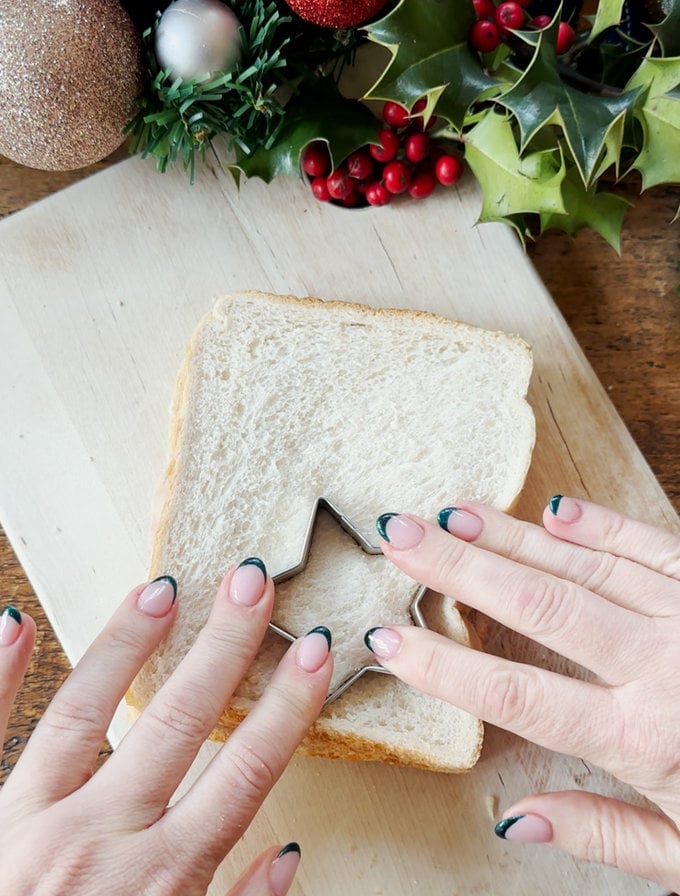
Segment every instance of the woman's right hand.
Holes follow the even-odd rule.
[[[367,634],[367,642],[384,666],[407,683],[545,747],[591,761],[632,786],[661,809],[663,813],[583,791],[527,795],[506,810],[496,832],[508,840],[550,843],[586,860],[613,865],[680,892],[680,539],[589,502],[555,496],[543,515],[544,528],[517,520],[484,506],[467,503],[441,511],[438,525],[407,514],[386,514],[377,521],[385,555],[413,579],[478,610],[564,656],[594,674],[584,681],[466,648],[431,631],[414,626],[377,628]]]

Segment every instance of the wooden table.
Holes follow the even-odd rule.
[[[623,419],[675,507],[680,513],[680,466],[677,462],[677,437],[680,418],[680,295],[675,288],[680,284],[680,225],[670,223],[680,203],[680,188],[656,188],[640,198],[632,186],[621,191],[635,205],[628,214],[620,258],[594,233],[583,231],[574,238],[553,232],[528,249],[530,256]],[[1,783],[17,760],[28,737],[70,667],[4,534],[0,529],[0,589],[2,605],[11,602],[37,619],[39,633],[35,656],[12,717],[0,777]],[[77,172],[38,172],[0,158],[0,216],[10,214],[126,156],[122,149],[107,160]]]

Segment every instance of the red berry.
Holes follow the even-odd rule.
[[[386,128],[381,130],[378,136],[378,143],[369,145],[369,152],[375,159],[381,162],[388,162],[395,158],[399,149],[399,139],[397,134],[392,130]]]
[[[556,49],[557,55],[562,55],[568,51],[574,43],[575,37],[575,32],[571,25],[566,22],[560,22],[558,28],[556,44]]]
[[[382,115],[385,122],[395,128],[401,128],[406,126],[409,121],[409,111],[402,105],[392,101],[388,101],[384,103]]]
[[[427,97],[420,97],[414,104],[411,113],[411,117],[416,116],[423,112],[427,105]]]
[[[473,4],[477,20],[486,20],[484,19],[494,20],[496,8],[492,0],[473,0]]]
[[[509,30],[514,30],[519,29],[523,26],[525,14],[522,7],[514,0],[506,0],[497,7],[495,14],[495,20],[502,32]]]
[[[417,172],[414,176],[408,189],[409,196],[417,199],[429,196],[435,188],[436,182],[434,175],[429,171],[423,170]]]
[[[411,181],[411,172],[407,165],[401,161],[392,161],[386,165],[383,171],[383,184],[390,193],[399,194],[407,190]]]
[[[347,170],[343,165],[331,172],[326,179],[327,186],[330,196],[334,199],[341,200],[346,199],[349,194],[355,191],[355,183],[349,175]]]
[[[356,151],[348,156],[346,163],[349,176],[358,180],[364,180],[372,173],[374,166],[373,160],[367,149],[362,149]]]
[[[373,206],[380,206],[388,204],[391,200],[391,194],[382,183],[376,181],[372,183],[366,188],[365,195],[367,202]]]
[[[470,40],[474,49],[482,53],[490,52],[496,49],[501,42],[500,30],[494,21],[479,20],[473,25],[470,31]]]
[[[365,204],[362,196],[356,189],[342,199],[340,203],[343,207],[350,208],[354,208]]]
[[[435,176],[440,183],[446,186],[452,185],[460,178],[463,168],[463,162],[456,156],[445,154],[438,159],[435,166]]]
[[[404,150],[406,157],[409,161],[416,163],[421,161],[427,157],[429,153],[430,143],[429,138],[425,133],[416,132],[408,136],[405,141]]]
[[[311,183],[311,190],[316,199],[323,202],[330,201],[331,197],[327,184],[327,180],[325,176],[316,176]]]
[[[307,146],[304,151],[302,165],[304,172],[310,176],[326,175],[330,171],[331,165],[330,156],[326,144],[321,141],[315,141]]]
[[[530,20],[530,25],[537,29],[542,29],[547,27],[551,24],[552,20],[551,16],[545,15],[539,15]]]

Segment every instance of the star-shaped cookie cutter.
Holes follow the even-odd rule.
[[[315,502],[306,531],[302,553],[299,561],[293,566],[273,576],[273,582],[277,584],[292,578],[304,570],[308,562],[313,537],[319,511],[324,510],[332,516],[345,532],[349,534],[365,553],[372,555],[383,555],[380,547],[372,544],[365,537],[337,507],[325,498],[319,497]],[[393,674],[380,665],[369,663],[354,670],[329,692],[324,702],[324,707],[336,700],[366,673],[372,672],[390,675]],[[418,586],[409,605],[409,612],[414,625],[428,629],[420,604],[423,597],[428,590],[426,586]],[[297,640],[297,636],[271,621],[269,627],[271,631],[290,642]]]

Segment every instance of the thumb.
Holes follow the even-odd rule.
[[[243,873],[232,888],[228,892],[227,896],[285,896],[293,881],[300,859],[300,848],[297,843],[292,842],[280,848],[273,847],[260,854]]]
[[[507,841],[547,843],[587,861],[608,865],[660,884],[670,889],[680,891],[680,834],[677,827],[664,815],[620,801],[585,792],[568,791],[530,796],[511,807],[496,826],[496,834]]]

